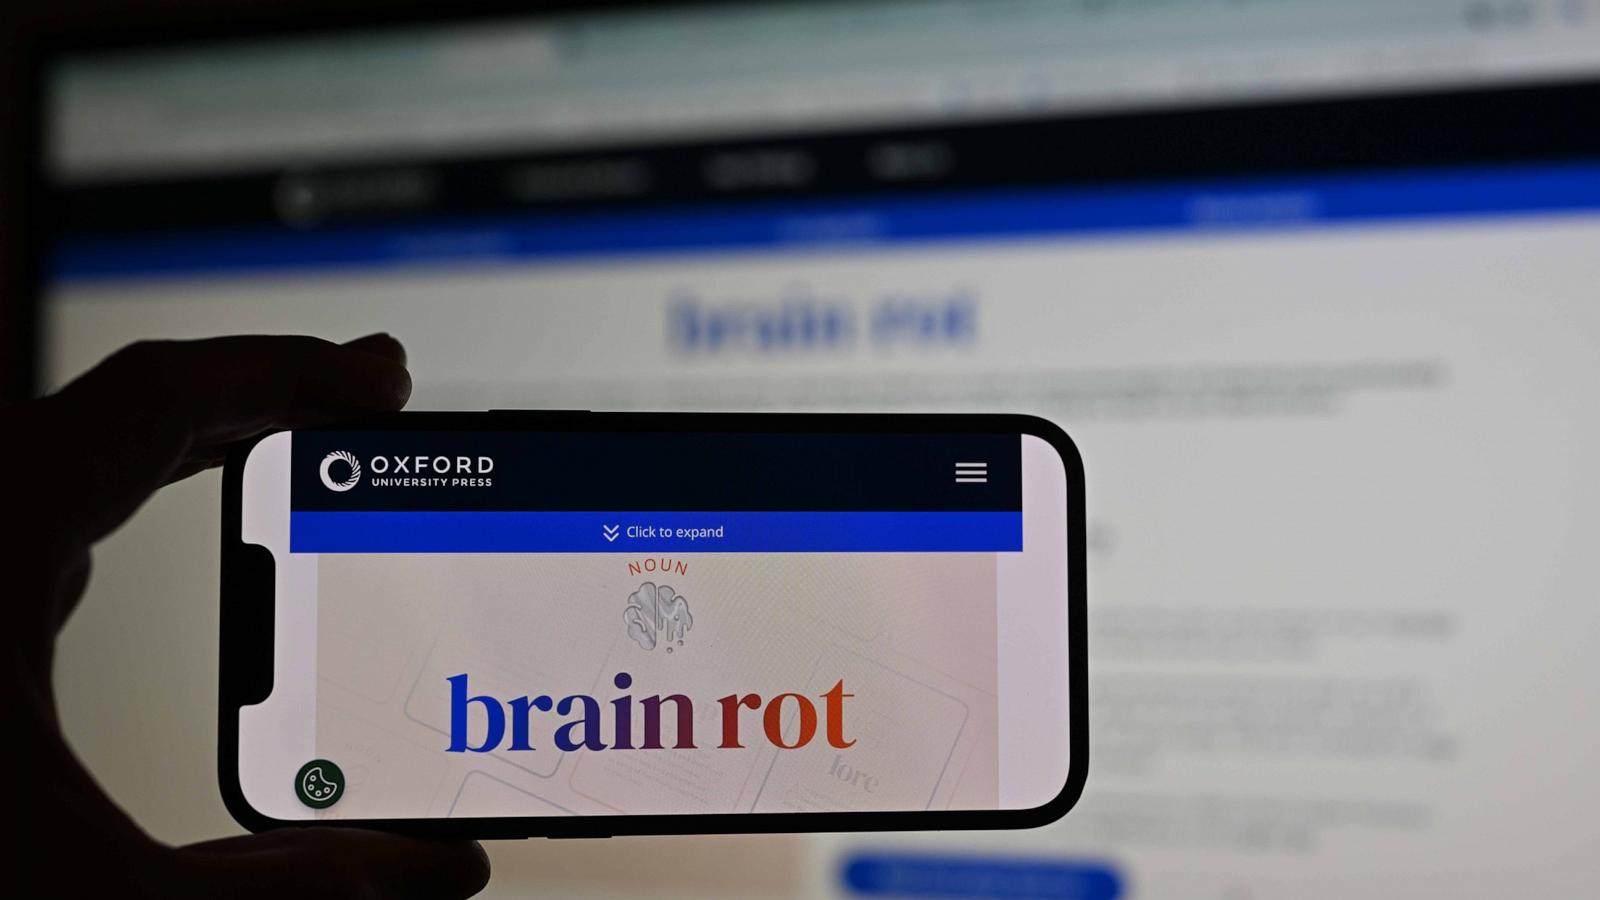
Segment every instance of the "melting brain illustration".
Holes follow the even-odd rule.
[[[682,647],[684,635],[692,628],[693,620],[685,597],[675,593],[673,587],[646,582],[629,596],[624,616],[628,636],[646,650],[654,650],[659,643],[665,645],[668,653],[672,652],[673,643]]]

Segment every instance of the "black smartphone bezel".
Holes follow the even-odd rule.
[[[1069,774],[1053,800],[1031,809],[866,812],[673,814],[599,816],[280,820],[259,813],[245,799],[238,779],[238,711],[251,687],[250,661],[272,660],[272,589],[260,583],[260,562],[248,558],[262,549],[240,540],[243,466],[247,455],[265,434],[231,448],[223,473],[218,761],[221,791],[228,810],[241,825],[254,832],[286,827],[329,826],[368,828],[426,837],[487,839],[800,832],[836,832],[1030,828],[1050,823],[1065,815],[1082,795],[1088,769],[1084,475],[1081,457],[1072,439],[1053,422],[1033,416],[998,414],[619,413],[502,410],[486,412],[404,412],[338,425],[339,430],[561,431],[775,433],[1015,433],[1035,436],[1051,444],[1062,461],[1067,488],[1068,619]]]

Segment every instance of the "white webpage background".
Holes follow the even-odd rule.
[[[502,554],[319,555],[317,699],[314,718],[303,713],[294,724],[315,727],[319,757],[364,760],[344,799],[323,815],[339,818],[741,813],[754,811],[992,809],[998,805],[994,554],[653,554],[671,563],[671,573],[632,574],[644,554]],[[448,754],[451,703],[446,678],[465,673],[472,693],[495,697],[591,695],[602,704],[602,739],[611,741],[611,698],[683,694],[694,704],[694,750],[678,750],[675,704],[663,706],[661,733],[667,749],[560,752],[552,737],[567,717],[537,713],[529,724],[531,750]],[[720,749],[723,721],[717,697],[754,692],[765,701],[788,691],[811,697],[820,718],[826,712],[820,696],[842,680],[850,697],[841,704],[847,750],[828,747],[823,718],[807,746],[779,752],[762,736],[761,716],[752,710],[739,717],[743,749]],[[688,601],[695,625],[676,646],[643,650],[625,632],[623,612],[630,594],[646,582],[670,586]],[[463,803],[462,781],[476,771],[514,789],[497,803]],[[836,762],[879,776],[873,793],[841,783],[830,772]],[[480,708],[469,709],[469,737],[476,744],[485,732]],[[278,762],[286,786],[303,760],[285,757]],[[642,712],[635,711],[633,741],[643,743]],[[618,671],[634,681],[626,692],[611,684]],[[792,700],[783,733],[796,741]]]
[[[1111,858],[1138,896],[1585,896],[1599,873],[1592,762],[1600,748],[1600,646],[1592,600],[1599,585],[1600,489],[1591,471],[1600,443],[1594,392],[1600,381],[1600,222],[1575,216],[1382,227],[1001,244],[967,243],[824,254],[710,255],[580,266],[459,265],[447,268],[75,285],[57,291],[46,309],[52,378],[60,383],[130,339],[260,331],[309,332],[343,340],[384,328],[407,341],[417,386],[413,407],[921,409],[1034,412],[1060,421],[1080,443],[1088,470],[1092,767],[1084,802],[1059,826],[1018,834],[799,838],[804,892],[833,892],[842,847],[901,843]],[[97,551],[95,584],[60,645],[58,696],[69,737],[115,796],[161,838],[188,841],[234,829],[213,788],[217,483],[214,474],[167,490]],[[850,347],[777,353],[675,354],[666,337],[667,297],[687,289],[712,302],[767,303],[800,285],[864,309],[885,293],[972,294],[979,319],[974,341],[933,348]],[[531,844],[493,848],[500,874],[489,896],[512,897],[556,883],[562,893],[642,890],[603,864],[618,845],[587,850]],[[760,861],[789,852],[746,838],[725,844]],[[680,853],[685,843],[641,842],[640,852]],[[704,888],[667,879],[661,890],[696,895]]]

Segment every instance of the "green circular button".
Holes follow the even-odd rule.
[[[295,777],[295,793],[302,803],[314,809],[324,809],[331,806],[341,797],[345,787],[345,776],[341,769],[333,762],[323,759],[314,759],[301,767]]]

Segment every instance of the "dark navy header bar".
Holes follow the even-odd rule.
[[[1103,235],[1174,230],[1314,226],[1379,220],[1600,211],[1600,130],[1576,111],[1600,107],[1600,81],[1466,92],[1044,118],[929,128],[896,128],[547,152],[514,147],[480,156],[352,160],[330,165],[53,186],[47,220],[51,278],[82,279],[473,263],[562,261],[589,256],[747,251],[1055,235]]]
[[[295,512],[472,512],[538,513],[619,510],[640,513],[715,510],[722,514],[749,512],[1019,512],[1022,508],[1021,435],[821,432],[585,431],[574,429],[542,431],[379,430],[299,430],[292,434],[291,509]]]
[[[371,429],[298,431],[291,435],[291,551],[308,553],[1008,552],[1022,550],[1021,435],[1007,434],[697,431],[589,431],[568,427],[553,430],[491,431]]]
[[[1327,226],[1382,221],[1600,212],[1600,163],[1587,162],[1195,181],[1109,187],[1049,187],[834,200],[808,200],[646,211],[530,214],[518,217],[361,226],[302,231],[267,228],[69,238],[58,246],[49,265],[55,279],[87,279],[502,262],[524,264],[592,257],[797,249],[832,249],[941,241],[1108,235],[1200,229],[1213,231]]]

